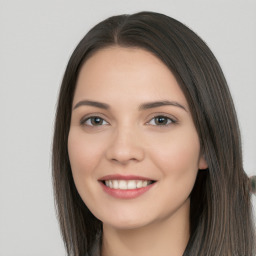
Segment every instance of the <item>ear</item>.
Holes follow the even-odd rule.
[[[198,169],[199,169],[203,170],[208,168],[208,164],[206,160],[204,155],[201,155],[199,161],[198,165]]]

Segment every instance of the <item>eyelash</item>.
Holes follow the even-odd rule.
[[[80,125],[84,126],[95,127],[104,125],[108,124],[108,122],[104,120],[105,119],[99,116],[91,116],[89,117],[84,118],[80,121]],[[166,124],[154,125],[152,126],[157,126],[161,128],[164,128],[174,124],[177,124],[177,120],[175,120],[172,118],[168,116],[164,115],[157,115],[152,118],[151,118],[149,122],[148,122],[145,124],[150,125],[150,122],[153,120],[157,121],[156,120],[156,118],[164,118],[168,123]],[[93,125],[92,123],[92,119],[96,119],[94,118],[100,119],[100,123],[102,123],[98,125]],[[86,123],[89,119],[90,121],[91,125],[86,124]],[[101,122],[106,122],[106,124],[102,124],[103,123]]]

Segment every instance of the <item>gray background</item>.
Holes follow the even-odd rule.
[[[256,60],[256,0],[171,0],[167,1],[143,0],[109,0],[80,1],[46,0],[42,1],[28,0],[19,1],[5,0],[0,0],[0,146],[0,256],[58,256],[65,255],[55,215],[51,183],[50,151],[52,137],[54,116],[57,96],[63,73],[69,58],[75,46],[88,30],[92,26],[103,19],[115,14],[130,13],[145,10],[161,12],[177,19],[186,24],[196,32],[206,41],[217,57],[223,69],[229,84],[236,106],[242,133],[244,157],[244,167],[249,176],[256,174],[256,78],[255,74]]]

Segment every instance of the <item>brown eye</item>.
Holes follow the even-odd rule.
[[[174,123],[176,122],[172,119],[168,117],[164,116],[157,116],[153,118],[153,120],[152,118],[148,124],[158,126],[166,126],[172,123]]]
[[[100,117],[96,116],[92,116],[94,117],[90,117],[86,119],[87,120],[80,122],[83,124],[89,126],[99,126],[108,124],[105,120]]]
[[[159,116],[161,117],[156,117],[155,119],[155,123],[158,125],[166,125],[168,123],[168,119],[165,117]]]

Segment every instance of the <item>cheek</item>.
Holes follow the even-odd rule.
[[[192,136],[188,136],[189,134],[182,136],[178,135],[163,141],[159,147],[156,147],[154,151],[151,151],[151,155],[154,162],[154,164],[161,173],[161,194],[164,195],[162,198],[156,198],[165,210],[164,212],[167,214],[177,209],[186,202],[194,186],[198,171],[198,164],[200,152],[200,147],[199,140],[196,134]],[[170,205],[167,208],[166,205]],[[168,202],[172,202],[171,204]]]
[[[184,132],[175,133],[175,136],[171,136],[159,142],[152,152],[152,158],[157,166],[161,171],[163,176],[171,176],[174,181],[181,180],[186,181],[186,176],[188,181],[192,179],[192,182],[197,173],[200,153],[200,147],[199,140],[197,134],[193,131],[187,132],[189,131]]]
[[[93,175],[93,172],[97,166],[102,156],[103,149],[102,147],[102,143],[98,143],[91,138],[89,138],[82,133],[75,131],[75,128],[70,130],[68,141],[68,150],[71,167],[73,176],[76,181],[80,180],[84,180],[85,177]]]

